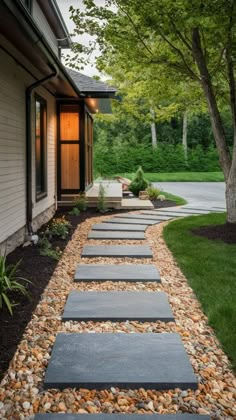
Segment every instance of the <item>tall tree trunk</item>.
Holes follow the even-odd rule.
[[[187,140],[187,136],[188,124],[187,111],[185,111],[183,115],[183,128],[182,143],[184,151],[185,157],[186,161],[188,157],[188,151]]]
[[[210,75],[207,66],[205,56],[202,49],[199,31],[199,28],[194,28],[192,32],[192,52],[199,70],[201,80],[201,84],[204,92],[207,103],[210,116],[211,124],[217,148],[219,156],[220,163],[223,171],[226,184],[226,197],[227,221],[231,223],[236,223],[236,145],[234,142],[234,152],[233,161],[232,161],[228,145],[227,144],[223,124],[216,100]]]
[[[155,116],[155,112],[153,108],[151,106],[150,111],[150,113],[152,118],[151,127],[152,146],[155,149],[157,146],[157,134],[156,129]]]

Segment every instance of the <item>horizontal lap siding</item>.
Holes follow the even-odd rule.
[[[0,50],[0,60],[1,64],[0,71],[0,243],[7,239],[11,235],[24,226],[26,221],[25,214],[25,202],[26,198],[25,185],[25,87],[29,78],[25,76],[25,72],[6,54]]]
[[[0,244],[26,224],[26,177],[25,173],[26,162],[25,155],[26,151],[25,146],[26,142],[25,105],[25,91],[27,86],[35,81],[5,53],[0,50],[0,60],[1,64],[0,71]],[[35,116],[34,93],[32,104],[32,181],[33,217],[35,217],[55,203],[56,180],[55,171],[55,142],[56,134],[55,130],[56,126],[55,117],[55,99],[45,88],[41,87],[34,91],[47,101],[47,173],[48,193],[47,197],[36,203],[35,196]]]

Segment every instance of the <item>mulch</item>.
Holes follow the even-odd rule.
[[[228,223],[224,223],[226,224],[218,225],[214,225],[204,226],[197,228],[192,229],[191,232],[196,235],[199,236],[212,240],[217,241],[219,240],[224,242],[227,244],[236,244],[236,224]]]
[[[16,302],[16,306],[13,307],[13,315],[11,316],[4,304],[0,312],[0,381],[8,367],[9,363],[13,356],[20,341],[26,327],[40,299],[42,294],[50,279],[58,263],[58,261],[46,256],[41,256],[39,250],[39,246],[30,245],[25,247],[21,246],[17,248],[7,256],[7,264],[15,264],[21,260],[17,275],[33,282],[27,284],[27,289],[30,295],[30,299],[17,292],[8,294],[11,302]],[[95,217],[99,214],[96,209],[89,209],[78,216],[73,216],[69,215],[70,208],[60,208],[54,216],[58,217],[65,215],[72,225],[69,230],[69,234],[66,239],[55,238],[49,239],[54,250],[58,246],[62,252],[70,240],[77,226],[90,217]],[[39,234],[44,230],[47,224],[37,232]],[[114,214],[119,211],[112,211],[108,214]]]

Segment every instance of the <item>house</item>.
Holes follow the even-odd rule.
[[[76,194],[89,188],[93,184],[92,165],[93,143],[93,115],[97,112],[110,112],[110,98],[114,98],[115,90],[100,82],[64,67],[60,58],[62,49],[70,48],[71,40],[62,16],[55,0],[1,0],[0,5],[0,253],[10,252],[52,217],[57,205],[57,201]]]

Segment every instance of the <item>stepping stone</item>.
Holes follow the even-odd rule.
[[[86,245],[82,251],[81,256],[86,258],[97,257],[119,257],[142,258],[151,258],[153,257],[151,249],[149,246],[133,246],[129,245],[125,246],[121,245],[105,245],[101,246],[91,245]]]
[[[86,292],[71,291],[67,300],[62,317],[63,321],[71,320],[100,322],[108,320],[109,321],[120,322],[128,320],[135,320],[141,322],[154,322],[158,320],[160,321],[167,322],[174,321],[174,317],[168,301],[167,295],[163,292],[150,292],[128,291],[93,292],[91,291]]]
[[[157,211],[150,211],[146,210],[148,211],[142,211],[141,213],[147,217],[153,217],[151,216],[155,217],[155,220],[164,221],[170,220],[171,219],[175,217],[175,216],[164,214],[158,214]]]
[[[81,264],[77,267],[75,275],[74,281],[82,282],[99,281],[111,281],[116,282],[116,281],[139,282],[156,282],[161,283],[160,273],[153,264],[134,264],[116,265],[92,264],[94,265],[86,264]]]
[[[69,388],[106,389],[112,387],[131,389],[136,389],[140,388],[164,390],[177,388],[186,389],[197,389],[197,380],[179,335],[175,333],[137,333],[133,334],[115,333],[95,333],[91,334],[83,333],[59,333],[56,339],[45,377],[44,384],[45,389],[53,388],[62,389]]]
[[[152,225],[156,223],[154,220],[146,219],[148,218],[143,219],[139,219],[135,218],[136,219],[128,218],[112,218],[114,219],[109,219],[109,221],[105,221],[104,219],[103,223],[116,224],[131,224],[137,225],[135,224],[142,225]]]
[[[132,417],[132,420],[150,420],[150,414],[126,414],[114,413],[110,414],[106,413],[92,414],[62,414],[64,413],[54,414],[47,413],[45,414],[36,414],[33,420],[131,420],[130,417]],[[210,416],[205,415],[189,414],[151,414],[151,420],[210,420]]]
[[[92,226],[92,230],[103,231],[133,231],[131,232],[138,231],[145,232],[147,225],[143,225],[121,224],[116,224],[118,225],[111,223],[99,223],[101,224],[96,224]]]
[[[164,220],[170,220],[174,218],[186,216],[191,216],[198,213],[191,214],[193,213],[185,212],[186,213],[182,212],[180,213],[178,212],[174,212],[169,211],[171,212],[159,213],[155,216],[149,216],[151,217],[155,217],[160,220],[161,217]],[[146,217],[150,217],[148,216],[146,215]]]
[[[137,223],[137,222],[134,221],[139,221],[138,223],[140,223],[143,221],[144,221],[149,224],[151,221],[153,225],[154,224],[157,224],[160,220],[160,219],[159,215],[156,214],[150,215],[146,213],[145,214],[131,215],[126,217],[128,218],[124,220],[128,220],[130,221],[130,223]],[[168,216],[168,220],[170,218],[172,218]],[[166,217],[166,215],[163,216]],[[117,217],[119,216],[114,216]],[[142,213],[144,213],[143,211]],[[121,219],[123,220],[125,219]]]
[[[91,231],[88,235],[88,239],[97,239],[104,240],[108,239],[125,240],[146,240],[144,232],[140,232],[134,231],[135,232],[123,231]]]

